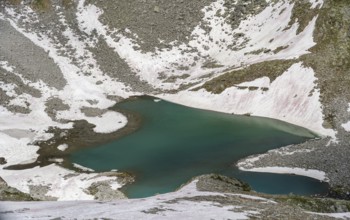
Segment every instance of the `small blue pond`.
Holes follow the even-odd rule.
[[[236,170],[235,163],[240,159],[250,155],[261,153],[286,145],[300,143],[316,136],[307,129],[276,120],[258,117],[239,116],[190,108],[165,101],[156,102],[150,97],[141,97],[118,104],[118,108],[141,114],[142,122],[140,129],[133,133],[112,142],[98,146],[80,150],[71,155],[71,161],[93,169],[97,171],[107,171],[115,169],[135,174],[136,181],[124,189],[128,197],[139,198],[172,191],[193,177],[201,174],[216,173],[238,178],[250,184],[254,190],[274,194],[318,194],[325,193],[328,189],[328,184],[303,176],[244,172]]]

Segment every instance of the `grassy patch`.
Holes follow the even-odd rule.
[[[319,10],[320,9],[310,9],[312,5],[309,1],[301,0],[295,0],[291,18],[289,25],[290,27],[293,23],[298,22],[299,24],[299,26],[297,30],[297,34],[301,33],[306,27],[313,18],[318,14]]]
[[[51,7],[51,1],[49,0],[33,0],[31,4],[31,7],[35,10],[42,11],[46,11],[50,9]]]
[[[71,0],[62,0],[62,5],[66,8],[71,8],[73,5],[73,1]]]
[[[282,196],[274,199],[278,202],[282,202],[288,204],[288,205],[297,206],[308,211],[325,213],[342,212],[348,212],[350,209],[350,201],[341,200],[337,200],[325,198],[315,198],[299,196],[293,195],[289,195],[291,196]]]
[[[297,62],[294,60],[277,60],[275,61],[268,61],[256,64],[251,65],[243,69],[237,70],[232,71],[220,76],[213,79],[205,83],[202,88],[205,88],[207,91],[218,94],[222,92],[227,88],[231,87],[244,82],[251,81],[264,76],[269,77],[272,82],[274,80],[284,72],[292,65]]]
[[[21,0],[7,0],[7,2],[13,5],[18,5],[23,1]],[[6,1],[5,0],[5,2],[6,2]]]

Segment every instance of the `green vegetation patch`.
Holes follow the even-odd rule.
[[[7,2],[13,5],[17,5],[21,3],[23,1],[21,0],[5,0],[5,2]]]
[[[298,22],[299,24],[299,26],[297,30],[297,34],[301,33],[307,26],[312,19],[319,13],[319,9],[318,8],[312,9],[310,9],[312,5],[309,1],[303,0],[295,0],[293,9],[291,19],[289,23],[289,27],[294,24],[292,23]]]
[[[292,195],[288,195],[290,196],[281,196],[277,198],[275,198],[275,201],[280,202],[286,203],[286,204],[294,206],[297,206],[308,211],[325,213],[344,212],[348,212],[350,209],[350,201],[342,200],[338,200],[326,198],[316,198],[300,196]]]
[[[69,8],[73,6],[74,4],[73,5],[73,0],[62,0],[62,4],[65,8]]]
[[[51,1],[49,0],[33,0],[31,4],[32,8],[35,10],[42,11],[46,11],[50,9],[51,7]]]
[[[265,77],[263,76],[269,77],[271,81],[273,81],[284,72],[292,65],[298,61],[295,60],[278,60],[274,61],[268,61],[251,65],[243,69],[235,70],[222,75],[211,80],[205,83],[201,88],[205,88],[209,92],[213,93],[218,94],[222,93],[225,89],[239,84],[245,82],[252,81],[258,78]]]

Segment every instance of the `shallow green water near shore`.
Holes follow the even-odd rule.
[[[113,142],[76,152],[71,155],[71,161],[93,169],[97,171],[107,171],[113,169],[134,173],[137,181],[124,189],[128,197],[132,198],[149,196],[159,193],[171,192],[193,177],[201,174],[216,173],[237,177],[248,182],[256,191],[271,193],[284,193],[307,194],[323,193],[328,189],[326,184],[310,178],[298,176],[241,172],[235,168],[235,163],[240,159],[249,155],[262,153],[272,149],[291,144],[300,143],[314,137],[313,133],[306,129],[276,120],[264,118],[232,115],[190,108],[164,101],[156,102],[150,97],[143,97],[128,101],[118,104],[118,107],[142,115],[142,124],[139,130],[134,133],[123,137]]]

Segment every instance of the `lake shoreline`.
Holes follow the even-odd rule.
[[[301,137],[308,137],[306,138],[315,137],[313,132],[307,129],[277,120],[260,117],[255,117],[241,116],[229,114],[224,114],[219,112],[200,109],[194,108],[188,108],[184,106],[169,102],[164,100],[160,101],[156,98],[151,96],[142,96],[140,97],[132,97],[131,99],[125,100],[125,104],[119,103],[120,107],[129,110],[139,112],[140,110],[140,114],[145,115],[145,127],[142,129],[148,132],[142,135],[144,131],[140,130],[136,136],[130,137],[130,136],[123,139],[121,143],[125,143],[121,145],[112,146],[111,144],[104,145],[100,145],[99,149],[89,149],[86,151],[74,154],[75,162],[84,166],[98,170],[103,171],[117,167],[122,170],[126,170],[129,172],[134,173],[136,177],[141,175],[139,173],[141,168],[136,167],[132,164],[139,164],[140,161],[144,160],[135,155],[138,159],[134,162],[130,162],[134,156],[129,155],[132,152],[140,152],[140,155],[147,154],[143,156],[148,159],[148,156],[157,158],[157,160],[164,160],[157,157],[155,153],[151,153],[151,155],[148,155],[147,151],[151,152],[158,152],[157,148],[153,148],[156,146],[160,147],[158,144],[158,140],[154,140],[150,143],[146,142],[149,138],[153,139],[154,134],[160,135],[165,142],[170,142],[163,145],[169,147],[176,142],[178,146],[182,146],[183,144],[173,140],[171,138],[173,134],[180,135],[179,131],[186,129],[186,133],[191,136],[195,135],[197,138],[204,137],[210,134],[211,137],[214,130],[216,135],[215,135],[208,140],[211,144],[212,141],[220,145],[219,143],[229,142],[233,141],[229,146],[235,146],[236,141],[240,139],[239,135],[236,140],[236,135],[232,136],[235,132],[234,127],[228,128],[229,124],[234,123],[238,123],[237,126],[241,128],[238,130],[246,130],[242,133],[243,134],[248,136],[253,130],[247,129],[250,125],[254,127],[254,133],[256,129],[264,129],[258,133],[256,137],[263,135],[267,135],[266,138],[269,137],[271,138],[275,136],[269,136],[272,135],[277,135],[273,140],[273,143],[264,139],[263,143],[259,144],[260,145],[265,146],[254,151],[255,153],[259,152],[260,153],[266,152],[265,148],[271,145],[272,148],[283,146],[288,143],[289,135],[297,137],[300,137],[289,143],[301,143],[295,141],[300,139],[300,141],[305,139]],[[206,148],[200,148],[204,151],[212,152],[210,151],[215,150],[213,151],[218,152],[214,155],[218,154],[219,158],[222,157],[220,152],[225,152],[226,150],[219,148],[210,150]],[[205,134],[205,136],[203,134],[199,134],[197,129],[203,130],[195,127],[198,122],[201,123],[200,127],[203,128],[203,126],[207,128],[205,132],[210,132]],[[237,158],[236,157],[240,158],[239,154],[235,155],[235,152],[233,156],[228,156],[228,158],[224,160],[230,160],[226,162],[234,164]],[[152,170],[152,172],[146,171],[151,175],[159,176],[156,174],[150,174],[155,172],[166,172],[164,171],[155,171],[159,168],[150,168],[154,166],[150,164],[148,170]],[[142,147],[138,150],[134,149],[130,152],[129,147],[133,148],[139,144],[143,145],[143,142],[146,148]],[[122,191],[131,193],[133,199],[135,197],[132,188],[136,186],[132,186],[129,190],[124,191],[124,189],[121,189]],[[145,141],[141,141],[141,144],[137,141],[145,135],[148,135]],[[194,173],[192,177],[200,174],[204,174],[201,172],[213,172],[211,171],[202,171],[198,174],[199,170],[197,170],[195,175]],[[220,135],[219,139],[222,140],[217,143],[213,138],[218,135]],[[100,161],[100,159],[94,159],[95,155],[99,155],[99,158],[103,157],[105,162]],[[159,177],[155,177],[150,179],[147,178],[147,182],[152,181],[158,182],[154,179]],[[216,162],[210,168],[211,169],[218,169]],[[131,157],[126,162],[121,155],[126,155],[127,158]],[[219,131],[214,127],[211,126],[217,126],[221,127],[219,133],[216,133]],[[164,129],[168,130],[172,133],[168,136],[167,132],[165,133]],[[284,140],[279,144],[274,142],[280,139],[280,140]],[[160,124],[149,125],[149,123],[153,124],[153,120],[157,124],[160,120]],[[185,154],[191,155],[195,152],[190,151]],[[203,141],[206,143],[199,144],[203,147],[206,145],[207,141]],[[189,146],[194,146],[198,144],[193,145],[192,141],[190,141]],[[151,144],[153,147],[147,150],[146,146],[150,146]],[[158,155],[162,158],[167,156],[167,152],[163,152],[166,154],[164,156]],[[165,160],[171,161],[176,158],[169,158]],[[279,136],[274,132],[283,132]],[[165,150],[161,147],[159,150],[161,153]],[[136,143],[129,141],[136,138]],[[181,121],[180,119],[185,120],[179,124],[177,121]],[[252,154],[247,152],[243,156]],[[195,159],[197,162],[198,158],[194,155],[193,155]],[[201,169],[210,169],[206,166],[205,167]],[[118,150],[112,150],[116,148],[114,148],[118,146]],[[171,148],[165,148],[172,152]],[[208,160],[201,157],[200,161],[201,160]],[[173,171],[183,168],[177,167],[175,170]],[[138,165],[142,167],[149,165]],[[108,149],[104,146],[109,146],[109,151]],[[125,151],[121,149],[126,149],[127,151],[123,152]],[[175,127],[180,126],[179,129]],[[118,161],[125,161],[123,162],[116,162]],[[165,115],[164,112],[168,112]],[[244,124],[238,124],[242,122]],[[186,127],[180,127],[184,125]],[[197,132],[191,132],[196,130]],[[221,136],[224,134],[225,132],[225,136]],[[181,139],[181,136],[177,137]],[[171,155],[174,155],[174,151]],[[193,160],[188,158],[187,160]],[[112,162],[106,162],[110,160]],[[171,181],[173,183],[177,181]],[[187,138],[187,135],[186,136],[183,138]],[[209,124],[215,122],[214,124]],[[148,133],[151,131],[153,133]],[[145,150],[147,152],[142,152]],[[179,153],[178,151],[175,155]],[[188,175],[187,173],[183,175]],[[140,179],[137,182],[139,183]],[[193,120],[193,122],[189,121]],[[272,129],[271,131],[268,129]],[[262,132],[264,130],[267,131]],[[254,143],[258,140],[258,138]],[[245,150],[241,149],[245,152]],[[112,160],[116,160],[115,162]],[[166,126],[163,128],[161,127]],[[221,141],[225,140],[224,142]],[[137,189],[140,190],[140,188]]]
[[[66,130],[67,135],[64,140],[60,140],[59,136],[62,130],[58,130],[54,131],[55,137],[40,144],[40,149],[38,152],[40,155],[35,163],[31,164],[15,166],[11,167],[11,169],[23,169],[33,167],[38,165],[41,166],[45,166],[57,162],[53,162],[55,158],[63,158],[63,162],[58,163],[60,166],[80,173],[89,172],[74,165],[68,158],[71,153],[83,149],[96,146],[100,144],[107,143],[128,135],[138,130],[142,124],[142,117],[135,112],[128,111],[118,108],[118,104],[135,99],[141,98],[136,96],[124,100],[109,109],[110,110],[119,112],[126,116],[128,120],[127,126],[117,131],[107,134],[103,134],[95,133],[92,128],[85,122],[81,121],[75,122],[74,128]],[[125,175],[127,181],[123,180],[124,184],[132,183],[134,181],[134,177],[131,173],[119,172],[121,176]],[[64,151],[57,150],[57,146],[63,143],[67,143],[75,146],[73,147],[68,147],[68,149]],[[156,97],[148,96],[142,96],[145,98],[153,99],[153,100],[157,99]],[[122,188],[118,189],[123,193],[125,184]]]

